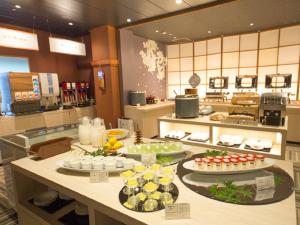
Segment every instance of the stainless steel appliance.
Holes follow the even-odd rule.
[[[129,94],[129,104],[132,105],[146,105],[146,93],[143,91],[130,91]]]
[[[76,86],[75,82],[65,82],[65,81],[60,83],[60,94],[61,104],[62,104],[64,109],[69,109],[74,107],[72,106],[76,106]]]
[[[235,87],[238,89],[250,89],[257,88],[258,76],[256,75],[239,75],[241,76],[236,76]]]
[[[55,73],[39,73],[39,77],[41,89],[41,108],[44,112],[45,111],[55,110],[59,108],[59,104],[58,99],[60,93],[59,90],[59,86],[58,75]]]
[[[7,196],[9,204],[15,209],[15,193],[14,193],[10,162],[22,158],[29,156],[29,153],[32,146],[41,143],[63,137],[69,137],[75,140],[78,139],[78,132],[77,125],[67,125],[58,127],[50,128],[45,128],[36,130],[28,131],[18,134],[2,137],[0,139],[0,149],[4,171],[4,176],[6,191]]]
[[[30,113],[40,111],[40,98],[41,98],[39,82],[39,78],[37,73],[25,73],[13,72],[4,73],[0,74],[0,88],[2,99],[2,105],[1,109],[3,114],[15,114]]]
[[[176,117],[179,118],[193,118],[198,117],[199,113],[199,97],[196,95],[177,95],[175,98],[175,109]]]
[[[264,125],[280,126],[285,124],[286,111],[287,97],[282,93],[263,93],[261,96],[260,104],[259,113],[260,122]]]

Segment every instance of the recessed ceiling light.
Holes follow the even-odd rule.
[[[19,8],[17,9],[23,8],[19,5],[15,5],[15,8]]]
[[[16,8],[12,8],[12,11],[16,11]]]
[[[177,37],[174,37],[175,40]]]
[[[250,23],[250,26],[254,26],[254,23]]]
[[[209,35],[210,34],[213,32],[210,30],[207,31]]]
[[[162,32],[163,35],[167,34],[167,32],[163,31],[165,32]]]
[[[170,36],[174,35],[170,33],[169,36]]]
[[[158,30],[154,31],[157,33],[160,31]]]
[[[126,22],[127,21],[129,24],[132,20],[129,18],[127,18]]]
[[[72,22],[68,22],[69,27],[70,26],[73,26],[75,24]]]
[[[180,4],[184,1],[181,0],[176,0],[176,4]]]

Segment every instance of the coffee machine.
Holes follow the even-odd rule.
[[[89,92],[89,83],[84,81],[82,82],[76,82],[76,104],[77,102],[76,106],[80,107],[90,105],[88,94]]]
[[[61,104],[62,104],[64,109],[69,109],[74,107],[72,106],[76,106],[77,102],[76,101],[76,84],[74,81],[73,83],[64,81],[60,83],[60,88]]]
[[[44,112],[45,111],[55,110],[59,108],[58,98],[59,94],[59,86],[58,75],[55,73],[39,73],[39,77],[41,89],[41,108]]]
[[[260,104],[259,113],[260,122],[264,125],[279,126],[283,126],[285,123],[286,112],[287,96],[283,93],[277,93],[271,92],[273,93],[263,93],[261,96]]]
[[[40,92],[39,77],[37,73],[27,73],[13,72],[4,73],[0,74],[0,88],[2,99],[2,104],[1,109],[2,113],[7,115],[16,114],[31,113],[40,111],[40,100],[41,96]]]

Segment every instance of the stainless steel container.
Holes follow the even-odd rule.
[[[176,117],[179,118],[193,118],[198,117],[199,113],[199,97],[196,95],[177,95],[175,99],[175,109]]]
[[[146,105],[146,94],[145,92],[137,91],[130,91],[129,94],[129,104],[132,105]]]

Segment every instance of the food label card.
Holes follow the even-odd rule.
[[[90,174],[90,182],[93,183],[107,183],[109,181],[108,172],[104,170],[102,171],[91,171]]]
[[[150,165],[156,163],[156,154],[154,153],[146,153],[148,154],[143,154],[141,155],[141,159],[142,163],[146,165]]]
[[[259,190],[263,190],[273,188],[275,188],[274,176],[273,175],[269,175],[271,176],[257,177],[255,178],[256,182],[256,189]]]
[[[165,207],[165,219],[169,220],[174,219],[189,219],[190,217],[190,204],[186,203],[177,203],[173,204],[167,204]]]

